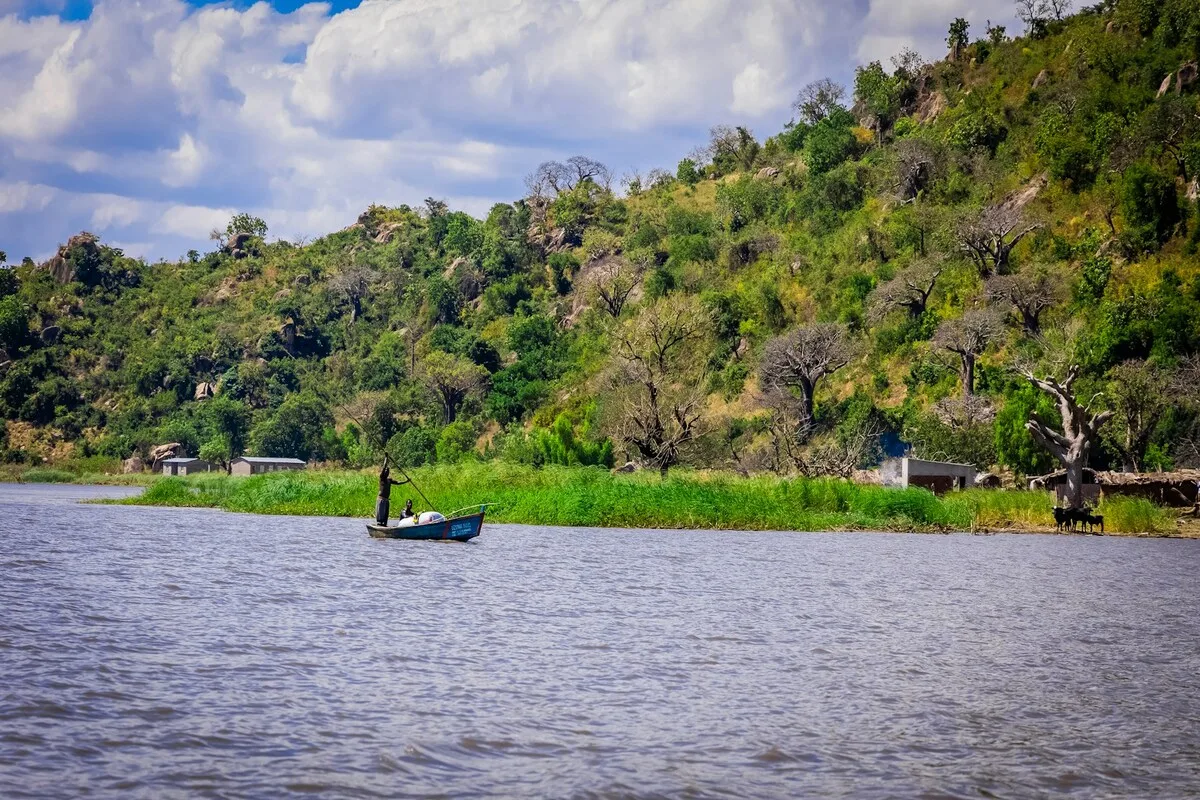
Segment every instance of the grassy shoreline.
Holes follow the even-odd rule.
[[[612,475],[603,470],[584,468],[533,468],[493,463],[423,468],[411,472],[434,506],[446,513],[490,502],[489,521],[567,527],[748,530],[941,532],[952,531],[1009,531],[1054,532],[1048,496],[1042,493],[973,489],[939,498],[921,489],[901,490],[836,481],[765,477],[745,478],[725,473],[674,473],[663,481],[657,474]],[[156,479],[141,496],[115,502],[134,505],[213,508],[254,514],[367,518],[373,509],[378,482],[369,472],[316,471],[235,478],[221,474]],[[1176,513],[1142,500],[1120,498],[1101,505],[1109,533],[1127,535],[1179,535]],[[410,497],[419,509],[428,505],[406,485],[392,491],[394,508]]]

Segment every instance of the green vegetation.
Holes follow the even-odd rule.
[[[901,530],[1046,529],[1054,525],[1045,493],[974,490],[940,499],[922,489],[897,490],[827,479],[740,478],[732,475],[678,472],[663,480],[655,473],[616,475],[600,469],[475,464],[421,468],[410,472],[432,503],[445,510],[473,509],[483,503],[496,503],[488,512],[489,521],[558,526],[576,526],[752,530]],[[312,472],[237,478],[216,474],[158,480],[142,497],[121,501],[128,504],[210,507],[245,513],[316,516],[365,517],[373,506],[378,480],[370,473]],[[1168,533],[1175,530],[1175,516],[1144,501],[1123,499],[1102,505],[1109,531],[1116,533]],[[395,489],[393,503],[411,498],[419,509],[425,502],[407,486]]]
[[[714,127],[707,143],[670,168],[629,177],[617,188],[607,167],[583,156],[541,165],[527,178],[528,195],[476,219],[430,197],[421,207],[369,207],[350,228],[307,242],[269,240],[267,222],[241,213],[217,237],[216,249],[171,263],[143,263],[85,234],[71,238],[47,264],[0,269],[0,458],[21,470],[74,457],[118,460],[171,441],[221,464],[243,453],[294,456],[355,470],[379,463],[385,447],[403,467],[457,466],[482,484],[445,497],[505,501],[513,520],[613,524],[716,524],[715,514],[742,527],[937,526],[1045,520],[1028,496],[968,495],[944,501],[832,483],[656,477],[675,469],[845,479],[889,453],[963,462],[1017,477],[1058,467],[1052,444],[1060,432],[1088,445],[1079,450],[1093,468],[1166,469],[1200,464],[1200,93],[1200,0],[1111,0],[1062,19],[1030,1],[1024,37],[993,27],[975,40],[965,19],[946,20],[951,58],[929,65],[911,51],[860,67],[850,89],[826,80],[797,88],[796,116],[782,131],[763,140],[745,127]],[[238,484],[221,480],[156,484],[149,499],[197,497],[227,507],[358,513],[371,506],[367,479],[322,477]],[[1059,432],[1055,398],[1028,377],[1063,377],[1092,426]],[[607,479],[595,468],[571,478],[551,467],[610,467],[640,461],[656,478]],[[1112,510],[1120,525],[1159,525],[1132,504]],[[506,495],[502,477],[515,474],[533,488]],[[328,498],[312,499],[308,481],[331,481]],[[254,492],[282,493],[277,500],[253,501]]]

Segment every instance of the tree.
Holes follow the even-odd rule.
[[[946,41],[950,49],[950,60],[957,61],[960,59],[962,51],[968,44],[969,24],[967,20],[961,17],[955,19],[950,26],[948,36]]]
[[[362,300],[368,295],[370,287],[376,276],[372,270],[361,266],[354,265],[346,268],[329,280],[329,286],[332,291],[346,298],[351,308],[350,324],[354,325],[362,311]]]
[[[1008,268],[1012,251],[1023,238],[1042,227],[1041,223],[1026,224],[1021,210],[1011,205],[1003,204],[986,208],[975,217],[960,226],[957,233],[960,249],[974,261],[982,278],[987,278],[994,274],[1003,274]]]
[[[598,305],[613,319],[618,319],[632,295],[641,286],[648,264],[641,260],[632,261],[619,257],[612,257],[595,266],[590,278],[590,288]]]
[[[930,142],[919,138],[905,138],[896,147],[896,164],[897,180],[894,188],[902,201],[908,203],[915,201],[923,190],[935,180],[940,170],[941,155]]]
[[[1061,383],[1053,378],[1038,379],[1032,371],[1023,374],[1031,384],[1056,399],[1061,417],[1061,432],[1042,419],[1036,412],[1032,413],[1026,427],[1030,434],[1062,464],[1066,472],[1066,499],[1072,508],[1083,508],[1083,470],[1087,465],[1091,450],[1098,439],[1100,430],[1115,414],[1111,411],[1092,413],[1089,402],[1081,405],[1074,392],[1074,385],[1080,374],[1080,366],[1072,365]]]
[[[1026,25],[1026,35],[1031,35],[1034,31],[1044,19],[1045,0],[1015,0],[1015,4],[1017,9],[1017,17]]]
[[[1040,14],[1047,14],[1056,21],[1061,21],[1070,13],[1072,5],[1071,0],[1043,0],[1039,7]]]
[[[310,391],[304,391],[287,397],[276,411],[256,425],[251,434],[251,442],[254,451],[263,456],[300,458],[306,460],[324,460],[337,457],[340,448],[332,446],[335,440],[325,435],[327,431],[332,432],[334,422],[332,414],[326,402]]]
[[[994,276],[986,281],[985,292],[989,299],[996,302],[1009,304],[1020,315],[1024,329],[1028,334],[1036,336],[1041,330],[1041,316],[1044,311],[1060,303],[1063,299],[1062,285],[1060,281],[1054,280],[1045,270],[1035,272],[1025,272],[1007,276]]]
[[[854,98],[858,107],[874,118],[874,128],[878,141],[882,142],[884,133],[891,128],[900,107],[900,81],[893,76],[889,76],[878,60],[863,67],[856,68]]]
[[[485,369],[462,357],[439,351],[434,351],[427,356],[424,362],[424,378],[428,385],[435,393],[442,404],[444,421],[447,425],[454,422],[463,403],[471,393],[479,389],[485,384],[487,373]]]
[[[1120,423],[1120,431],[1113,443],[1121,455],[1124,472],[1140,472],[1152,436],[1170,405],[1169,393],[1172,387],[1170,377],[1157,368],[1146,362],[1130,360],[1122,363],[1110,371],[1109,392],[1116,420]]]
[[[800,92],[793,106],[802,121],[812,126],[829,117],[835,110],[844,109],[842,104],[846,94],[845,88],[828,78],[823,78],[806,85]]]
[[[718,174],[726,174],[738,170],[748,171],[753,167],[761,148],[750,129],[742,126],[734,127],[719,124],[710,129],[710,139],[705,154],[712,163]]]
[[[928,302],[944,269],[939,262],[922,260],[903,270],[894,278],[876,289],[871,303],[870,312],[873,319],[877,322],[894,309],[905,309],[911,319],[917,319],[925,313]]]
[[[553,198],[571,191],[585,181],[589,181],[606,190],[611,186],[612,176],[608,167],[599,161],[581,155],[571,157],[565,162],[551,161],[543,162],[535,171],[525,179],[526,187],[531,197],[538,198]]]
[[[613,375],[613,388],[617,398],[618,438],[637,451],[647,464],[657,467],[663,475],[681,459],[680,450],[702,433],[703,411],[706,395],[704,388],[704,361],[699,355],[712,327],[712,321],[693,297],[672,295],[649,306],[614,332],[617,367]]]
[[[853,357],[855,351],[844,326],[832,323],[820,323],[798,328],[767,343],[760,371],[761,384],[767,392],[784,392],[799,391],[798,423],[801,430],[811,426],[814,418],[814,397],[816,388],[820,380],[847,365]]]
[[[1155,250],[1170,237],[1181,218],[1180,206],[1174,180],[1146,163],[1139,161],[1128,168],[1123,175],[1120,190],[1120,207],[1127,226],[1126,234],[1135,249],[1150,251]]]
[[[247,234],[260,239],[267,235],[268,227],[264,220],[243,212],[232,217],[225,231],[227,238],[232,239],[238,234]]]
[[[29,317],[28,310],[16,295],[11,295],[0,300],[0,349],[6,352],[10,356],[15,355],[15,350],[25,344],[29,338]]]
[[[971,396],[974,392],[975,366],[978,356],[984,353],[989,345],[997,339],[1003,331],[1003,325],[999,314],[991,309],[976,309],[968,311],[961,317],[943,322],[934,337],[933,342],[936,346],[956,354],[960,360],[960,374],[964,396]]]

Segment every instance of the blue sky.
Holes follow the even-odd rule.
[[[544,160],[584,153],[606,162],[617,176],[673,166],[717,124],[746,124],[764,139],[790,119],[790,103],[804,83],[827,75],[846,82],[856,65],[914,47],[931,59],[941,56],[949,20],[964,15],[981,34],[986,19],[1011,23],[1011,0],[384,0],[250,3],[171,0],[0,0],[0,248],[15,262],[26,254],[40,260],[73,233],[86,229],[137,256],[176,258],[190,248],[207,249],[209,231],[240,210],[263,216],[276,237],[310,238],[347,226],[370,204],[418,204],[429,195],[481,216],[495,202],[521,197],[524,176]]]

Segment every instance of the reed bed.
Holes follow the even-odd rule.
[[[724,473],[674,472],[663,480],[656,472],[617,476],[596,468],[535,468],[494,463],[422,468],[410,472],[429,500],[428,504],[409,486],[398,487],[391,493],[394,511],[411,498],[419,511],[432,505],[446,514],[490,504],[489,521],[569,527],[756,530],[867,530],[890,531],[1053,530],[1054,523],[1047,493],[975,489],[938,498],[923,489],[902,490],[819,479],[744,478]],[[222,508],[231,512],[307,516],[369,517],[373,511],[378,481],[370,472],[316,471],[288,472],[244,478],[215,474],[159,479],[141,496],[121,503]],[[1144,500],[1117,498],[1101,505],[1109,533],[1164,533],[1175,530],[1175,515]]]

